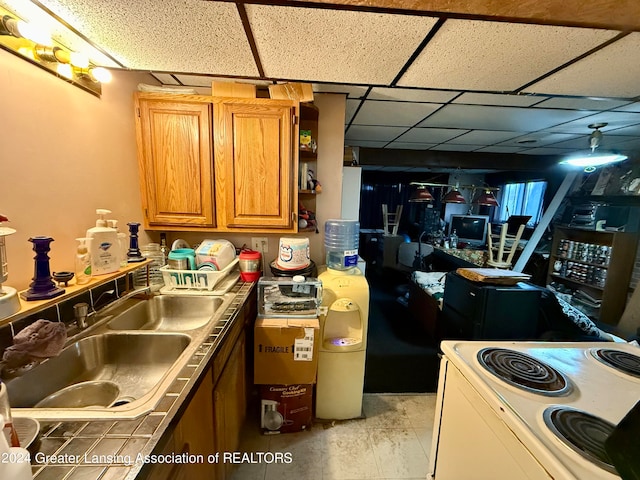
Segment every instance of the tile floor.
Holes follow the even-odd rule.
[[[290,452],[293,460],[290,464],[241,464],[234,472],[231,480],[355,480],[382,479],[386,480],[427,479],[436,396],[432,394],[365,394],[363,401],[364,418],[327,424],[317,423],[308,431],[278,435],[261,435],[256,419],[251,419],[247,422],[240,450],[244,452]]]

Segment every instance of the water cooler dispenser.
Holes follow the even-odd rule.
[[[357,254],[359,227],[357,222],[342,220],[328,220],[325,229],[325,246],[327,250],[327,268],[318,278],[322,281],[323,291],[322,307],[327,308],[320,317],[320,338],[316,392],[316,417],[322,419],[347,419],[361,417],[364,380],[369,304],[369,288],[365,277],[357,267]],[[348,233],[332,243],[345,229]],[[356,258],[350,258],[354,253]]]

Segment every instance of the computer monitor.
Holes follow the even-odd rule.
[[[448,233],[450,237],[455,229],[459,242],[465,243],[473,247],[484,247],[486,243],[487,232],[489,221],[489,216],[483,215],[451,215]]]

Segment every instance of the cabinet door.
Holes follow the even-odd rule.
[[[223,452],[229,452],[238,451],[242,427],[245,419],[247,404],[246,380],[245,373],[246,369],[245,354],[245,335],[243,332],[238,339],[235,346],[219,379],[214,390],[214,425],[216,444],[216,451]],[[216,479],[221,480],[229,477],[234,464],[216,464]]]
[[[295,102],[258,100],[226,101],[216,104],[215,158],[216,180],[216,194],[218,203],[220,227],[230,229],[255,228],[270,229],[293,229],[296,207],[292,201],[296,192],[293,177],[295,172],[293,134],[297,129],[294,125]]]
[[[204,377],[201,383],[180,420],[174,432],[174,443],[176,453],[187,453],[196,455],[201,454],[206,460],[202,463],[190,463],[182,465],[180,471],[184,478],[195,479],[207,479],[214,478],[215,465],[207,462],[207,456],[216,453],[213,435],[213,385],[210,371]]]
[[[212,191],[212,152],[211,117],[212,108],[211,103],[157,100],[137,97],[138,115],[136,119],[138,140],[138,152],[142,195],[146,220],[149,226],[195,226],[214,227],[214,201]]]

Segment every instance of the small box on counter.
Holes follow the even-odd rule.
[[[313,384],[297,384],[293,385],[260,385],[261,428],[264,434],[290,433],[308,429],[312,424]]]
[[[289,318],[257,318],[254,329],[254,384],[313,384],[316,380],[318,357],[319,333],[319,322],[317,318],[311,319]]]

